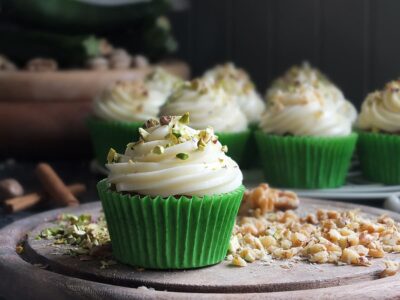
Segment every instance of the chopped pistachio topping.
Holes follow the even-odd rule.
[[[115,149],[111,148],[110,149],[107,155],[107,162],[109,163],[113,163],[118,162],[119,158],[119,154],[117,153]]]
[[[229,152],[228,151],[228,147],[225,145],[224,144],[221,148],[221,151],[225,153]]]
[[[174,129],[172,129],[172,133],[176,138],[180,138],[182,135],[180,130],[172,128]]]
[[[160,119],[160,124],[163,125],[167,125],[171,122],[172,118],[171,116],[161,116]]]
[[[197,145],[198,149],[200,150],[204,150],[207,144],[205,143],[203,139],[199,139]]]
[[[161,123],[158,120],[154,119],[150,119],[148,120],[147,120],[145,124],[145,128],[151,128],[159,125]]]
[[[186,112],[179,120],[180,123],[184,124],[188,125],[186,124],[189,124],[190,121],[189,112]]]
[[[176,157],[182,160],[185,160],[189,158],[189,155],[186,153],[179,153],[175,155],[177,156]]]
[[[39,237],[45,239],[51,239],[55,245],[66,245],[73,246],[70,253],[72,255],[94,255],[98,254],[99,247],[104,246],[110,242],[110,239],[104,216],[100,216],[97,221],[93,221],[91,215],[83,214],[79,216],[68,214],[62,214],[58,220],[54,227],[47,228],[41,231]],[[107,255],[111,255],[110,251]]]
[[[159,155],[164,153],[165,149],[163,146],[159,145],[158,145],[154,147],[152,151],[154,154],[159,154]]]
[[[144,139],[148,136],[149,136],[149,133],[145,130],[143,128],[139,128],[139,132],[140,136]]]

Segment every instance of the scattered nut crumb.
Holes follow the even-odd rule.
[[[394,276],[400,269],[400,262],[393,261],[387,260],[388,261],[384,261],[385,266],[385,270],[380,274],[380,278],[382,278],[390,276]]]

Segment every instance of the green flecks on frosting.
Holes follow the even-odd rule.
[[[164,153],[165,149],[163,146],[159,145],[158,145],[154,147],[152,151],[154,154],[159,154],[159,155]]]
[[[186,125],[190,123],[190,121],[189,112],[186,112],[179,120],[179,122]]]
[[[189,154],[185,153],[178,153],[177,155],[176,153],[176,158],[183,160],[187,160],[189,158]]]
[[[115,149],[111,148],[110,149],[107,155],[107,162],[110,163],[114,163],[119,161],[119,155],[116,151]]]
[[[225,153],[229,152],[228,151],[228,147],[225,145],[224,144],[221,148],[221,151]]]

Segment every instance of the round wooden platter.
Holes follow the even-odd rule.
[[[120,264],[101,269],[99,260],[84,261],[64,254],[68,249],[64,246],[54,246],[51,241],[34,239],[42,228],[52,226],[51,222],[61,213],[69,212],[77,214],[89,213],[95,216],[99,214],[101,207],[99,201],[71,209],[60,209],[47,212],[16,222],[0,231],[0,295],[8,299],[112,299],[153,298],[167,299],[192,298],[208,298],[213,297],[221,299],[231,298],[246,299],[262,298],[285,299],[361,299],[400,299],[400,275],[379,279],[378,275],[384,268],[383,259],[374,259],[371,267],[339,266],[328,264],[318,265],[300,261],[285,261],[275,260],[250,264],[244,268],[232,267],[225,261],[217,265],[199,269],[175,271],[142,270]],[[369,207],[329,201],[302,199],[300,213],[311,212],[317,208],[344,209],[361,208],[362,212],[372,217],[387,214],[400,222],[400,215],[383,210]],[[24,251],[22,255],[18,255],[15,250],[17,243],[24,242]],[[390,254],[385,259],[400,260],[400,255]]]

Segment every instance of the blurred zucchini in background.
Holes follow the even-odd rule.
[[[104,39],[99,39],[92,35],[71,36],[35,31],[30,31],[26,29],[22,30],[15,28],[0,28],[0,53],[9,57],[20,66],[24,66],[27,61],[36,57],[53,58],[63,67],[82,66],[88,58],[101,55],[104,47]]]
[[[9,17],[14,18],[24,24],[48,30],[64,32],[65,33],[85,33],[89,32],[98,33],[114,30],[144,19],[153,19],[158,16],[165,13],[169,7],[169,0],[1,0],[4,12]]]
[[[122,31],[105,36],[111,43],[127,49],[132,53],[139,53],[144,54],[153,60],[156,60],[163,56],[170,54],[176,51],[178,47],[177,41],[174,37],[168,18],[164,16],[158,16],[160,17],[138,24],[136,24],[125,31]]]

